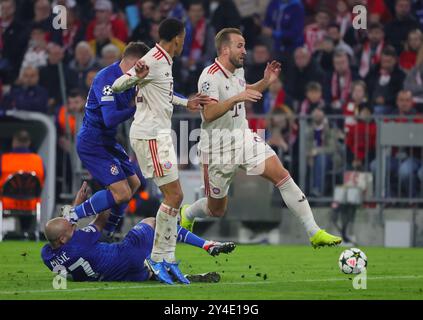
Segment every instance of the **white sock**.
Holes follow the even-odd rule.
[[[209,210],[207,204],[207,198],[203,197],[205,198],[201,198],[192,204],[187,208],[185,210],[185,216],[186,216],[188,220],[192,221],[196,218],[204,218],[209,217],[208,212]]]
[[[306,198],[303,193],[290,176],[288,176],[276,185],[280,191],[282,197],[285,203],[292,213],[301,221],[305,228],[310,238],[311,237],[320,230],[319,226],[315,222],[313,214],[307,199]]]
[[[177,235],[177,217],[176,215],[179,209],[172,208],[162,203],[156,215],[156,223],[153,247],[152,249],[151,258],[153,261],[158,262],[165,260],[172,263],[176,261],[175,254]]]

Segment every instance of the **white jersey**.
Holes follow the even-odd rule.
[[[149,68],[149,74],[142,81],[143,85],[137,94],[136,101],[136,111],[130,131],[130,138],[141,139],[154,139],[161,135],[171,134],[171,119],[173,112],[173,92],[172,59],[166,51],[157,44],[142,58]],[[131,76],[135,76],[135,70],[133,67],[127,74]]]
[[[231,149],[236,149],[241,147],[244,139],[243,135],[247,129],[249,132],[244,101],[234,105],[233,109],[229,111],[216,120],[209,122],[205,122],[202,114],[201,134],[200,137],[199,149],[203,152],[221,151]],[[246,90],[246,83],[243,68],[238,68],[232,73],[225,69],[216,59],[214,64],[205,68],[200,77],[198,83],[198,88],[199,92],[210,97],[217,102],[226,100]]]

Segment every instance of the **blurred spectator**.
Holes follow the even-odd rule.
[[[128,30],[125,22],[117,17],[117,15],[113,14],[113,6],[111,1],[107,0],[96,0],[94,5],[95,13],[95,18],[88,24],[86,34],[86,40],[89,41],[96,39],[95,31],[96,27],[99,23],[103,28],[105,24],[110,24],[111,31],[111,36],[118,39],[123,42],[127,42],[128,38]]]
[[[156,3],[152,0],[142,1],[140,15],[140,21],[133,31],[131,37],[131,41],[145,41],[145,39],[149,37],[152,22],[156,20],[158,12]]]
[[[377,133],[376,125],[372,119],[371,109],[365,104],[360,104],[357,111],[358,111],[357,117],[354,124],[349,126],[345,141],[347,148],[347,162],[349,167],[355,170],[368,170],[370,163],[375,159],[376,141],[376,131]]]
[[[368,104],[367,91],[367,87],[365,82],[361,80],[353,81],[351,96],[349,100],[343,107],[343,114],[345,118],[345,125],[344,129],[347,134],[352,126],[356,125],[356,118],[359,114],[360,110],[364,107],[369,107]]]
[[[245,104],[246,116],[248,121],[248,125],[250,129],[254,132],[259,133],[258,129],[259,130],[265,130],[266,128],[266,123],[267,125],[266,119],[257,116],[254,111],[253,108],[253,103],[251,102],[246,102]]]
[[[348,5],[348,1],[344,0],[339,0],[337,1],[336,10],[337,8],[336,15],[336,24],[339,25],[340,29],[341,38],[343,38],[345,35],[348,29],[351,27],[352,23],[352,14],[350,9]]]
[[[324,110],[317,108],[312,111],[312,121],[306,130],[306,145],[308,164],[311,169],[311,194],[315,196],[321,196],[325,193],[326,185],[326,176],[328,171],[332,170],[334,166],[335,161],[338,167],[339,159],[337,148],[336,134],[335,130],[331,128],[325,115]]]
[[[311,115],[315,109],[320,109],[324,112],[326,112],[326,106],[323,97],[322,87],[319,83],[315,82],[309,82],[306,87],[306,98],[302,103],[300,109],[300,114],[303,115]]]
[[[401,189],[407,196],[414,197],[417,195],[417,188],[416,184],[418,171],[422,163],[421,154],[422,156],[421,148],[407,148],[394,148],[393,153],[394,156],[390,159],[390,171],[392,176],[397,178]],[[413,105],[413,101],[411,92],[403,90],[398,93],[397,100],[397,108],[393,114],[397,115],[395,122],[413,122],[423,124],[423,118],[412,118],[411,120],[405,117],[415,116],[417,113]]]
[[[143,42],[151,48],[152,48],[156,45],[155,44],[159,42],[159,35],[158,31],[160,23],[159,21],[152,21],[150,24],[150,29],[148,34],[146,38],[142,40]]]
[[[63,47],[66,56],[68,61],[72,57],[73,57],[76,44],[85,39],[85,31],[81,20],[79,19],[77,10],[75,2],[73,6],[67,4],[68,1],[62,1],[66,2],[66,18],[67,28],[59,31],[58,38],[54,40]]]
[[[21,130],[13,134],[11,149],[10,152],[4,153],[0,156],[0,191],[1,191],[8,177],[21,171],[28,172],[34,172],[39,179],[42,188],[44,184],[45,178],[45,170],[42,158],[36,153],[30,150],[31,142],[30,134],[26,130]],[[38,200],[17,200],[4,197],[2,200],[4,208],[11,210],[20,210],[29,208],[34,210]],[[21,230],[25,235],[30,230],[33,219],[31,215],[23,215],[21,214],[18,216]]]
[[[262,104],[255,103],[253,106],[254,112],[257,114],[267,114],[272,110],[276,108],[281,108],[285,103],[285,99],[286,95],[284,90],[283,85],[280,79],[278,79],[272,83],[267,91],[263,93]]]
[[[294,105],[302,102],[305,97],[305,88],[308,83],[312,81],[318,82],[322,84],[324,80],[324,73],[319,66],[312,61],[310,51],[305,47],[300,47],[295,50],[294,55],[294,62],[288,64],[286,72],[284,75],[284,80],[285,90],[289,98],[293,100],[294,110],[298,109]]]
[[[97,23],[95,27],[94,32],[95,38],[89,41],[93,54],[99,58],[101,57],[101,51],[104,47],[110,43],[115,45],[119,50],[122,54],[125,47],[125,43],[113,36],[112,31],[112,27],[110,23]]]
[[[21,70],[26,67],[31,65],[38,68],[47,65],[48,56],[47,47],[46,36],[46,32],[38,25],[34,25],[31,32],[30,38],[26,52],[25,52],[21,67]]]
[[[331,37],[327,36],[325,36],[322,41],[320,46],[315,51],[313,54],[313,60],[320,65],[321,69],[327,71],[325,72],[329,73],[333,72],[333,58],[335,51],[335,46],[334,42]]]
[[[255,83],[262,79],[264,71],[268,62],[270,61],[271,57],[270,49],[268,45],[263,41],[258,41],[254,46],[252,52],[252,61],[245,66],[245,78],[248,83]],[[255,113],[261,113],[259,114],[265,113],[263,107],[264,99],[262,99],[254,104],[253,107]]]
[[[87,89],[85,85],[85,79],[87,74],[89,70],[97,66],[97,62],[94,56],[91,48],[87,42],[82,41],[77,44],[75,51],[75,57],[69,64],[69,68],[76,73],[77,77],[77,83],[76,87],[83,89]]]
[[[320,8],[315,16],[315,23],[314,23],[305,27],[305,42],[307,46],[312,53],[320,46],[322,41],[327,34],[327,30],[330,23],[330,12],[323,8]]]
[[[35,24],[41,26],[47,33],[47,40],[51,40],[52,34],[52,33],[56,31],[53,29],[52,19],[53,21],[52,14],[52,9],[51,4],[49,0],[36,0],[34,3],[34,11],[33,24]]]
[[[288,106],[284,105],[280,105],[272,110],[269,119],[267,143],[279,154],[288,152],[291,147],[293,146],[296,141],[297,135],[297,126],[294,119],[292,110]]]
[[[203,69],[212,62],[215,56],[215,52],[214,41],[215,31],[206,19],[203,4],[201,0],[195,0],[190,2],[188,9],[188,18],[185,23],[185,29],[186,33],[183,52],[182,54],[183,80],[186,84],[185,92],[191,93],[196,91],[198,79]]]
[[[379,23],[374,23],[369,26],[368,33],[368,38],[362,47],[358,55],[359,67],[359,76],[363,79],[367,76],[370,71],[374,69],[376,65],[380,63],[381,55],[385,45],[384,39],[385,35],[383,25]]]
[[[49,113],[54,113],[54,109],[64,102],[62,95],[64,94],[63,90],[70,90],[78,85],[77,77],[76,73],[63,63],[64,53],[63,48],[56,44],[50,43],[47,48],[48,50],[48,64],[40,69],[40,84],[48,90],[49,96],[48,107],[49,105]]]
[[[85,94],[78,90],[74,89],[69,92],[67,99],[67,104],[60,107],[57,116],[56,121],[58,129],[59,135],[58,143],[62,150],[69,153],[71,145],[70,142],[75,135],[77,129],[76,126],[76,115],[78,114],[83,115],[84,108],[86,101]]]
[[[410,70],[415,66],[418,52],[423,49],[423,35],[420,30],[416,29],[411,31],[408,35],[407,43],[405,44],[404,49],[401,53],[399,59],[399,66],[406,72]]]
[[[416,66],[410,71],[405,79],[404,84],[404,89],[411,92],[413,97],[413,101],[416,109],[419,113],[423,113],[423,55],[419,54],[419,56],[417,59]],[[420,52],[423,53],[423,51]]]
[[[13,109],[31,111],[44,113],[48,113],[48,91],[39,85],[39,73],[38,69],[32,66],[27,66],[22,70],[18,85],[13,85],[8,95],[5,96],[3,102],[5,109]]]
[[[268,5],[264,22],[263,34],[274,39],[274,48],[275,52],[279,52],[292,54],[295,49],[303,45],[304,41],[303,33],[304,29],[304,16],[305,14],[303,4],[298,0],[272,0]]]
[[[109,44],[102,48],[101,54],[100,65],[100,66],[104,67],[108,66],[112,64],[121,58],[121,54],[119,49],[114,45],[113,44]]]
[[[91,86],[96,75],[100,69],[100,67],[94,67],[94,68],[88,71],[86,75],[85,81],[86,93],[88,93],[88,91]]]
[[[232,27],[239,28],[241,25],[241,17],[237,8],[233,0],[211,0],[211,7],[215,9],[211,11],[211,23],[217,33],[223,28]]]
[[[166,18],[176,18],[176,19],[184,21],[186,18],[186,13],[184,7],[180,2],[179,0],[160,0],[160,11],[163,19]]]
[[[330,110],[327,111],[331,114],[342,114],[342,107],[348,100],[350,96],[352,87],[352,83],[357,77],[353,73],[350,66],[349,57],[347,53],[343,51],[336,51],[334,55],[333,62],[333,72],[328,79],[330,82],[327,87],[331,91],[327,90],[326,95],[326,101],[330,103]]]
[[[23,22],[17,19],[16,14],[16,4],[14,0],[2,0],[0,4],[0,75],[5,83],[12,83],[18,75],[25,51],[23,50],[26,48],[29,36],[28,28],[26,26]]]
[[[375,69],[368,74],[366,81],[370,98],[370,103],[373,108],[375,114],[388,114],[395,104],[397,93],[402,89],[405,76],[404,72],[399,67],[397,63],[397,57],[394,47],[388,46],[384,48],[381,57],[381,61],[379,65],[377,65]]]
[[[419,28],[419,24],[411,14],[411,0],[396,0],[395,7],[395,16],[393,20],[386,25],[385,30],[386,38],[389,43],[393,45],[398,55],[402,50],[403,46],[407,39],[409,32]]]
[[[328,30],[328,35],[332,40],[334,44],[335,48],[334,47],[335,51],[343,51],[347,53],[349,55],[352,62],[354,61],[354,53],[352,48],[347,44],[343,41],[340,27],[337,23],[333,23],[329,25]]]

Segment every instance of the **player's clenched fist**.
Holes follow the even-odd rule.
[[[136,62],[135,67],[136,76],[140,78],[144,78],[148,75],[149,71],[149,68],[145,61],[140,59]]]
[[[236,98],[236,102],[243,102],[247,101],[256,102],[262,98],[262,94],[258,91],[251,89],[246,89],[246,90],[242,92],[235,97]]]

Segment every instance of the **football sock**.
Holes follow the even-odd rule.
[[[207,241],[203,239],[192,233],[186,229],[178,225],[177,228],[177,241],[192,245],[197,247],[202,248],[206,242]]]
[[[280,191],[282,197],[285,203],[291,212],[301,221],[305,228],[310,238],[311,237],[320,230],[314,219],[313,214],[307,199],[303,193],[297,185],[289,175],[276,185],[276,186]]]
[[[105,227],[104,228],[106,232],[106,234],[111,235],[114,233],[121,220],[122,220],[126,209],[128,205],[127,203],[123,203],[123,204],[116,205],[111,208],[111,212],[108,219]]]
[[[156,224],[153,247],[151,255],[151,259],[156,262],[161,262],[164,260],[171,263],[175,262],[175,254],[177,235],[177,215],[180,209],[172,208],[162,203],[157,213],[156,218]]]
[[[205,218],[210,216],[208,214],[209,210],[207,204],[207,198],[203,197],[196,201],[187,208],[185,210],[185,215],[188,220],[192,221],[196,218]]]
[[[104,211],[113,207],[116,203],[110,190],[102,190],[97,192],[91,197],[80,205],[74,207],[74,213],[77,217],[77,220],[86,217],[98,214]]]

